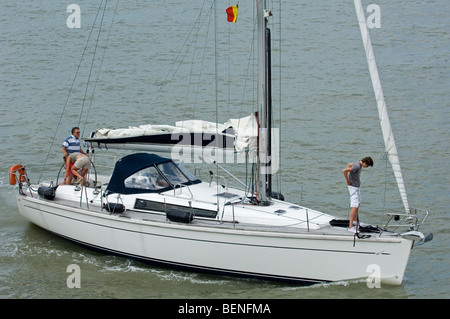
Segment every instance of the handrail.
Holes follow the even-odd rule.
[[[189,185],[184,185],[180,183],[177,183],[172,186],[174,191],[174,197],[177,197],[176,190],[177,186],[179,186],[180,191],[181,189],[180,195],[181,195],[183,191],[182,190],[183,186],[185,186],[188,190],[190,193],[192,199],[194,197],[192,192],[189,187]]]
[[[395,213],[388,213],[385,215],[389,217],[385,224],[381,229],[380,235],[381,237],[382,232],[391,227],[394,232],[397,228],[406,227],[412,230],[418,230],[421,225],[425,222],[429,214],[428,210],[415,208],[410,208],[409,213],[401,213],[403,214]],[[391,225],[389,224],[394,221],[398,223]],[[419,214],[422,215],[424,216],[419,216]]]
[[[219,179],[223,179],[223,183],[225,187],[226,191],[228,191],[228,182],[225,176],[219,175],[217,175],[213,174],[210,170],[210,179],[209,184],[210,188],[212,186],[212,182],[215,176],[216,178],[216,185],[219,185]]]

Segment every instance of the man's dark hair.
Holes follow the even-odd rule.
[[[373,165],[373,161],[371,157],[366,157],[361,160],[362,162],[367,164],[367,165],[372,167]]]

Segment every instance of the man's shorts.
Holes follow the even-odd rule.
[[[75,161],[74,166],[77,167],[79,169],[89,169],[91,164],[88,156],[81,156]]]
[[[350,206],[351,208],[358,207],[360,206],[361,198],[360,189],[359,187],[349,186],[348,187],[350,195]]]

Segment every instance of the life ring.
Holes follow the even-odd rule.
[[[10,185],[14,185],[17,183],[16,174],[17,173],[18,173],[19,179],[20,182],[23,183],[26,181],[25,173],[25,169],[22,165],[18,164],[19,165],[14,165],[10,167],[9,172],[9,179]]]

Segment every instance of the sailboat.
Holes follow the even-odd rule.
[[[95,149],[121,149],[135,151],[117,160],[111,176],[101,176],[92,171],[85,185],[62,185],[56,180],[32,184],[23,165],[15,165],[10,168],[10,184],[18,184],[17,204],[20,214],[29,221],[57,235],[74,242],[106,252],[157,264],[192,271],[305,284],[366,279],[397,285],[402,283],[412,248],[433,239],[418,230],[428,216],[427,210],[405,207],[406,212],[390,214],[386,224],[379,227],[361,223],[357,234],[347,231],[348,222],[326,213],[284,201],[280,195],[272,192],[271,177],[275,162],[271,129],[270,54],[270,35],[269,22],[271,15],[264,0],[255,0],[258,50],[257,113],[221,124],[196,120],[171,126],[147,125],[123,129],[98,129],[85,139],[92,155]],[[172,155],[184,152],[220,168],[216,155],[225,153],[240,154],[254,162],[256,176],[250,185],[240,181],[241,187],[228,187],[227,178],[211,171],[209,179],[201,180]],[[356,7],[376,94],[387,152],[392,163],[404,202],[407,202],[395,145],[391,131],[362,8],[359,0],[355,0]],[[163,156],[159,153],[168,153],[173,156]],[[237,179],[231,173],[228,178]]]

